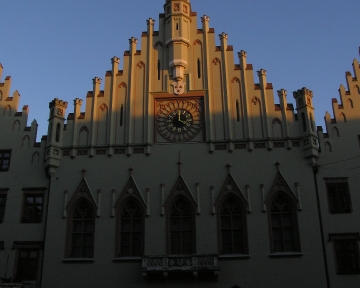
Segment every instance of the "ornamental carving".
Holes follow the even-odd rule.
[[[173,82],[171,85],[173,86],[174,92],[175,95],[179,95],[185,92],[184,91],[184,90],[186,83],[185,83],[182,81],[176,81],[178,82]]]
[[[57,115],[60,117],[64,116],[63,115],[63,109],[59,108],[57,110]]]

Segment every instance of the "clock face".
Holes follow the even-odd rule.
[[[157,107],[156,122],[157,130],[162,137],[172,142],[189,141],[201,132],[202,124],[201,102],[199,99],[179,100],[157,100]]]
[[[188,110],[184,109],[175,109],[168,114],[166,118],[166,126],[171,132],[176,133],[183,133],[188,131],[191,127],[193,123],[193,118],[191,114]]]

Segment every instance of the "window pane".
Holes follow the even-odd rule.
[[[72,218],[72,231],[73,235],[71,245],[71,250],[70,257],[79,258],[91,258],[93,254],[93,242],[94,220],[94,213],[92,208],[88,202],[83,200],[76,207],[73,211]]]
[[[121,236],[121,245],[130,245],[130,233],[122,233]]]
[[[283,193],[279,193],[274,199],[271,205],[270,217],[271,217],[272,232],[271,236],[273,252],[282,252],[299,251],[299,248],[297,248],[297,244],[295,236],[295,232],[297,228],[296,214],[296,210],[295,206],[289,198]]]

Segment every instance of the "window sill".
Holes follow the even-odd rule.
[[[287,258],[300,257],[304,254],[300,252],[275,252],[277,253],[273,253],[269,255],[269,257],[274,258]]]
[[[250,258],[250,255],[246,254],[221,254],[223,255],[219,255],[219,260],[228,259],[232,259],[236,260],[239,259],[246,260]]]
[[[112,260],[114,263],[127,262],[141,262],[142,260],[142,258],[140,257],[118,257],[120,258],[115,258]]]
[[[92,258],[66,258],[68,259],[63,259],[62,262],[65,263],[90,263],[94,262],[94,259]]]

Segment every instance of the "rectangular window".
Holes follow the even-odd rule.
[[[15,241],[13,247],[16,251],[16,262],[14,274],[15,274],[15,281],[22,281],[27,280],[31,281],[38,280],[39,276],[39,261],[41,257],[42,249],[43,245],[42,242],[21,242]]]
[[[4,172],[9,170],[10,163],[11,151],[12,150],[0,150],[0,172]]]
[[[351,213],[352,209],[348,183],[347,178],[343,177],[338,177],[336,178],[325,178],[326,186],[327,190],[329,210],[331,214]]]
[[[44,198],[44,194],[24,194],[23,210],[22,217],[22,223],[39,223],[42,221],[43,207]]]
[[[330,240],[333,244],[333,247],[336,265],[336,269],[338,274],[360,274],[359,248],[358,246],[359,236],[358,232],[353,234],[330,234]]]
[[[5,194],[0,194],[0,223],[3,223],[4,219],[6,203],[7,195]]]

